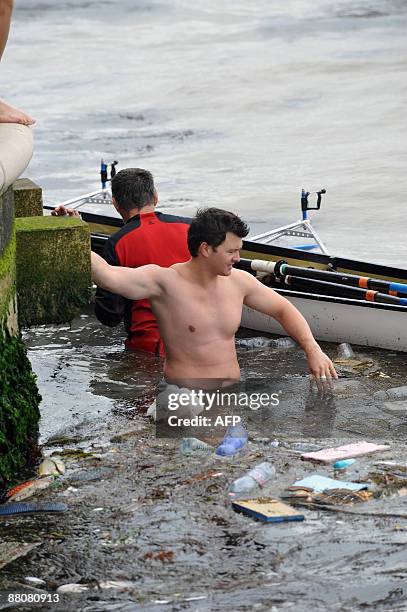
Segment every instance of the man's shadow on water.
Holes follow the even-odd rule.
[[[276,437],[280,434],[288,434],[294,437],[299,435],[313,438],[332,437],[336,422],[337,408],[334,392],[327,390],[323,393],[319,393],[316,387],[311,387],[308,377],[297,378],[288,380],[280,379],[271,380],[256,386],[264,392],[266,388],[279,390],[279,405],[274,407],[264,407],[255,411],[249,411],[247,422],[249,430],[254,430],[262,435]]]

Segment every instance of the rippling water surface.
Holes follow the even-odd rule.
[[[163,209],[192,214],[199,205],[216,205],[238,211],[249,221],[255,233],[299,218],[299,190],[326,187],[327,195],[321,212],[314,217],[316,226],[332,252],[406,266],[404,195],[406,191],[406,43],[407,3],[403,0],[312,0],[266,1],[186,0],[60,1],[19,0],[16,4],[12,30],[1,68],[2,96],[37,117],[35,155],[26,174],[44,186],[46,202],[55,203],[97,188],[99,158],[119,159],[121,168],[133,164],[150,168],[157,178]]]

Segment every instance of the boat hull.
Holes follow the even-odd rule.
[[[280,290],[276,291],[288,299],[303,315],[309,324],[314,336],[320,341],[334,342],[338,343],[347,342],[356,345],[382,348],[391,350],[407,352],[407,311],[406,307],[369,303],[361,301],[310,294],[303,294]],[[281,334],[287,335],[285,331],[273,318],[244,306],[241,325],[246,328],[264,333]]]

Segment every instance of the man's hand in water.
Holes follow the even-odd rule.
[[[63,205],[58,205],[51,213],[51,215],[56,216],[64,216],[68,215],[68,216],[81,218],[80,214],[77,210],[73,209],[67,208]]]
[[[316,342],[313,346],[306,350],[308,365],[312,378],[312,384],[315,380],[319,392],[324,393],[332,389],[332,379],[338,379],[338,375],[332,362],[328,356],[324,353]]]

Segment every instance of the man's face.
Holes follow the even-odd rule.
[[[211,251],[210,260],[214,270],[218,275],[225,276],[230,276],[234,264],[240,261],[240,252],[243,242],[241,238],[232,233],[228,232],[224,241],[216,248],[210,247]]]

